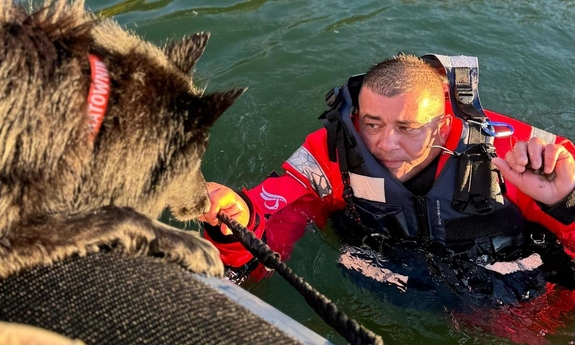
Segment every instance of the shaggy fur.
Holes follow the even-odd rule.
[[[84,10],[84,1],[75,1],[70,5],[64,0],[47,1],[41,9],[29,13],[11,0],[0,0],[0,191],[0,278],[39,264],[48,264],[72,255],[83,255],[103,248],[121,251],[131,255],[154,255],[180,264],[192,271],[221,276],[223,269],[216,248],[197,236],[174,229],[155,220],[171,200],[176,200],[177,213],[188,217],[200,215],[210,205],[199,165],[207,144],[209,129],[220,115],[243,93],[242,89],[204,95],[193,85],[190,73],[203,52],[209,36],[203,32],[171,43],[161,49],[123,30],[114,21],[97,18]],[[109,69],[111,91],[107,109],[100,131],[95,135],[88,126],[87,97],[91,82],[89,54],[97,55]]]

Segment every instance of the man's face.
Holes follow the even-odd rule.
[[[440,105],[428,95],[415,96],[407,94],[390,97],[386,97],[375,93],[368,88],[363,87],[359,96],[359,110],[358,114],[359,134],[371,152],[381,164],[387,167],[392,174],[402,182],[407,181],[425,168],[442,150],[431,145],[444,145],[446,139],[450,129],[450,122],[448,117],[438,115],[444,114],[444,104],[442,100]]]

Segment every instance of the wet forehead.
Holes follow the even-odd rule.
[[[360,117],[374,121],[381,121],[387,123],[416,124],[423,124],[428,122],[441,113],[441,109],[438,109],[438,104],[432,100],[429,94],[414,95],[412,94],[405,94],[389,97],[377,94],[368,89],[362,89],[359,98],[359,111]]]

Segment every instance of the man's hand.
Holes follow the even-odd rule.
[[[549,144],[537,137],[533,137],[527,142],[517,142],[514,148],[506,154],[505,159],[497,157],[492,159],[492,163],[500,170],[503,177],[513,184],[521,191],[535,200],[547,205],[552,205],[560,201],[571,193],[575,188],[575,161],[572,154],[561,145],[555,144]],[[548,179],[533,171],[539,169],[546,174],[555,173],[555,179]]]
[[[231,189],[223,185],[213,182],[207,182],[206,185],[210,199],[211,205],[210,210],[199,218],[200,221],[206,222],[214,226],[218,225],[217,213],[223,211],[228,216],[244,226],[248,224],[250,216],[250,212],[248,207],[244,200],[236,193]],[[221,224],[220,228],[223,234],[227,235],[232,233],[230,229],[224,224]]]

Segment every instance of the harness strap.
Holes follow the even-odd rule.
[[[326,103],[330,108],[318,117],[323,121],[327,131],[328,156],[331,162],[339,162],[340,171],[342,175],[342,181],[344,186],[342,198],[346,201],[348,215],[352,217],[360,227],[363,227],[360,216],[353,201],[353,191],[350,182],[348,158],[352,169],[361,165],[364,161],[361,154],[351,149],[357,145],[356,140],[347,131],[342,119],[341,109],[344,104],[345,100],[339,88],[335,87],[328,92],[326,96]],[[350,78],[348,85],[353,83],[357,89],[361,86],[363,75]]]
[[[452,104],[455,115],[465,120],[472,119],[482,122],[486,120],[486,116],[481,105],[478,92],[479,76],[478,60],[477,57],[465,56],[449,56],[434,54],[428,54],[421,57],[424,60],[437,69],[443,69],[447,77],[450,87],[450,100]]]
[[[328,92],[326,96],[326,103],[330,108],[319,117],[323,121],[327,131],[328,151],[330,161],[335,162],[339,160],[339,164],[342,171],[349,171],[349,168],[353,168],[362,164],[364,160],[361,154],[353,154],[354,150],[349,150],[357,145],[354,137],[348,134],[344,124],[342,122],[340,109],[344,101],[339,88],[335,87]]]
[[[494,138],[496,134],[484,112],[480,102],[478,90],[479,76],[478,58],[468,56],[448,56],[432,54],[421,56],[427,62],[437,69],[442,69],[449,82],[450,90],[449,94],[454,114],[465,121],[469,127],[467,146],[458,156],[459,161],[457,185],[453,197],[453,207],[461,213],[470,214],[491,214],[494,210],[497,196],[505,189],[502,178],[491,162],[491,158],[495,157]]]

